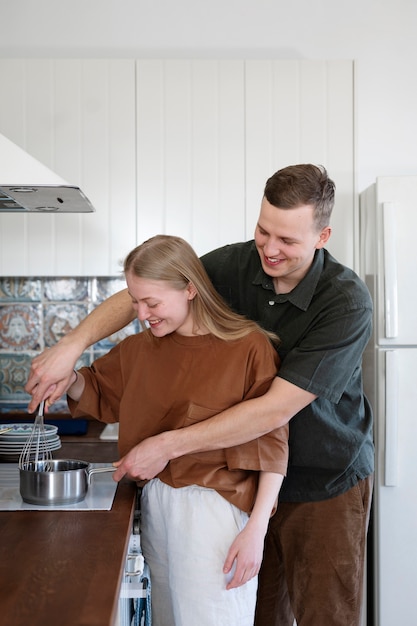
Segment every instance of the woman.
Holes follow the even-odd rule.
[[[145,330],[137,335],[128,337],[90,367],[77,371],[68,393],[68,402],[73,417],[88,415],[108,423],[119,421],[119,451],[123,456],[146,437],[203,420],[238,402],[265,393],[275,376],[278,365],[278,356],[270,340],[277,338],[228,308],[215,291],[199,259],[189,244],[177,237],[158,235],[129,252],[124,264],[124,271],[133,306]],[[150,569],[152,584],[152,618],[155,626],[252,626],[256,599],[257,576],[262,557],[263,543],[270,516],[274,510],[287,463],[288,432],[285,427],[253,442],[227,449],[184,456],[171,461],[159,475],[144,485],[141,498],[142,521],[141,538],[143,552]]]

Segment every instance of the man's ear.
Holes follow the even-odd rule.
[[[332,230],[330,226],[325,226],[322,230],[319,235],[319,240],[316,246],[316,250],[324,247],[328,241],[331,235]]]

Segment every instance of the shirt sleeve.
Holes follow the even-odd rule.
[[[252,441],[229,448],[225,451],[228,469],[233,470],[242,469],[240,470],[268,471],[286,475],[288,460],[288,426],[286,425]],[[255,381],[245,395],[244,400],[261,396],[268,390],[279,367],[279,358],[275,353],[272,359],[270,351],[262,353],[258,351],[257,356],[251,363],[253,376]],[[269,362],[273,369],[270,369],[271,376],[267,381],[259,382],[256,372],[258,368],[264,372],[265,364]]]
[[[81,417],[88,416],[106,423],[114,423],[118,421],[121,396],[121,390],[123,390],[122,369],[120,365],[120,343],[105,355],[97,359],[92,366],[80,368],[80,373],[84,376],[85,382],[85,387],[82,396],[78,402],[67,397],[68,406],[73,417]]]

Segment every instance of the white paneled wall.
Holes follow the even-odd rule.
[[[0,83],[3,87],[0,102],[0,131],[10,139],[55,171],[68,182],[80,186],[95,207],[97,212],[91,214],[21,215],[4,214],[0,216],[0,273],[7,276],[20,275],[110,275],[120,271],[120,261],[136,242],[135,149],[135,61],[81,60],[40,60],[0,60]]]
[[[138,183],[138,242],[158,231],[184,236],[201,253],[223,244],[252,237],[266,180],[275,170],[290,164],[309,162],[325,165],[337,184],[337,200],[333,220],[334,232],[328,248],[344,262],[352,266],[354,258],[354,242],[353,229],[355,216],[353,63],[349,61],[275,61],[268,60],[234,61],[181,60],[175,61],[137,61],[138,145],[137,179]]]
[[[334,232],[329,247],[345,264],[354,264],[353,229],[355,219],[353,62],[344,61],[221,60],[0,60],[0,84],[10,90],[11,98],[0,98],[0,131],[70,182],[79,185],[96,207],[96,213],[84,215],[0,215],[0,275],[105,275],[119,272],[119,261],[134,245],[159,232],[182,235],[200,254],[225,243],[252,238],[266,178],[279,168],[304,161],[325,165],[337,186],[337,200],[333,220]]]
[[[347,265],[353,266],[354,256],[354,225],[356,210],[354,187],[354,126],[353,63],[349,61],[246,61],[246,210],[249,229],[246,237],[250,237],[259,212],[260,197],[266,178],[275,171],[290,164],[301,163],[323,164],[336,184],[336,203],[332,218],[333,232],[328,249]]]
[[[245,208],[244,63],[240,61],[137,61],[137,86],[138,118],[137,124],[138,152],[137,172],[138,190],[138,242],[157,232],[177,234],[187,239],[200,254],[222,244],[245,237]]]

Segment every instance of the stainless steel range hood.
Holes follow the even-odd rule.
[[[6,213],[78,213],[93,212],[95,209],[79,187],[69,184],[47,167],[4,136],[0,134],[0,214]]]

